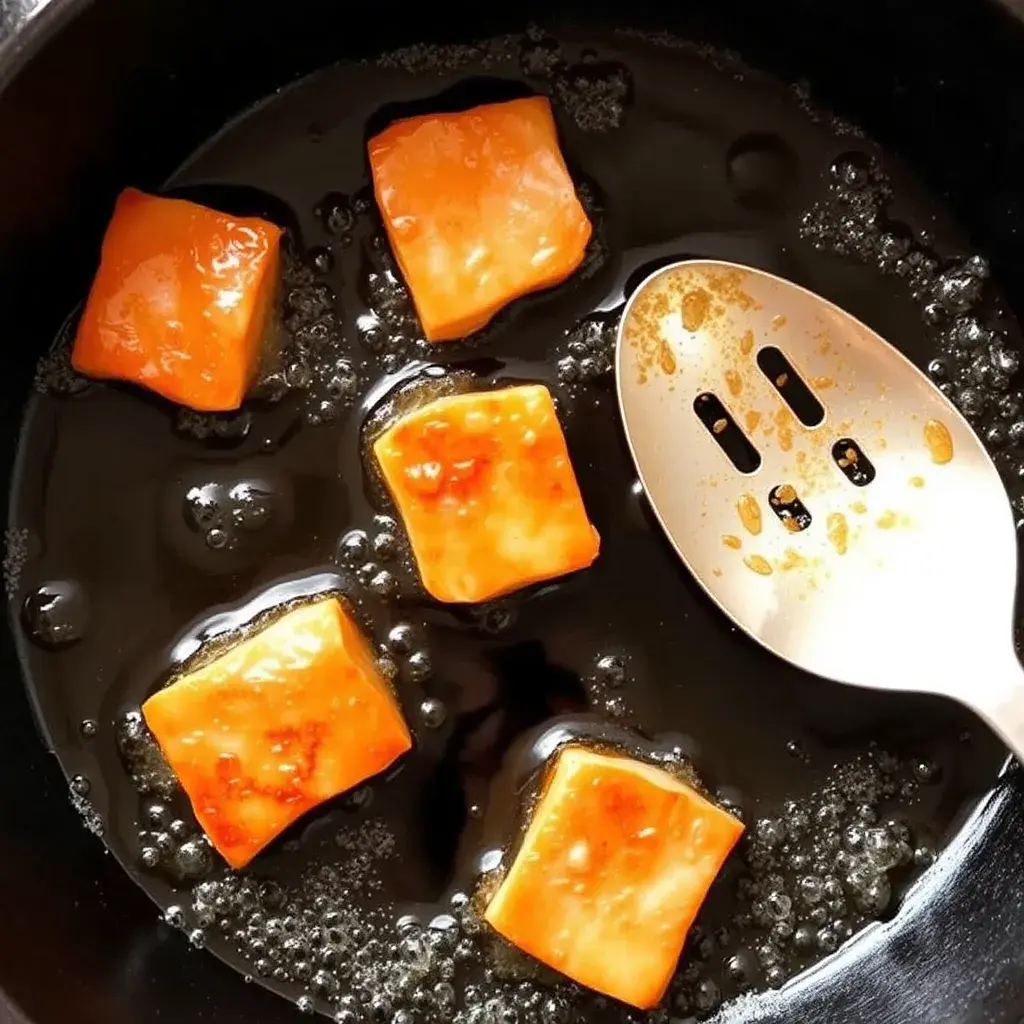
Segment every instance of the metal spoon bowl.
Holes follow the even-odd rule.
[[[718,261],[684,261],[656,271],[630,296],[620,323],[616,360],[617,389],[624,429],[642,486],[673,547],[709,595],[738,626],[776,655],[815,675],[852,685],[946,695],[976,710],[1024,760],[1024,678],[1011,641],[1017,559],[1015,527],[1006,493],[994,464],[967,422],[927,377],[879,335],[833,304],[797,285],[761,271]]]

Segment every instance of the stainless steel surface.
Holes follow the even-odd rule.
[[[812,674],[859,686],[939,693],[958,699],[989,720],[1019,756],[1024,755],[1024,677],[1011,642],[1017,559],[1014,523],[1006,494],[993,463],[966,421],[920,371],[881,337],[834,305],[783,279],[725,262],[689,261],[668,266],[649,277],[629,300],[620,325],[616,373],[622,420],[642,485],[672,544],[706,591],[736,624],[774,653]],[[738,471],[694,411],[694,399],[707,391],[718,396],[761,454],[761,466],[749,476]],[[780,348],[826,409],[823,422],[804,428],[758,365],[757,353],[767,345]],[[844,436],[855,439],[878,471],[867,486],[853,486],[833,459],[831,446]],[[773,486],[791,484],[811,514],[811,526],[796,534],[785,527],[768,503]],[[760,508],[761,531],[747,529],[738,507]],[[947,429],[953,455],[947,462],[933,439]]]
[[[79,11],[91,1],[77,4],[75,0],[0,0],[0,88],[12,81],[37,42],[56,30],[68,20],[74,12]]]

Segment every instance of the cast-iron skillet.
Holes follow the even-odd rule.
[[[579,14],[659,27],[740,51],[748,62],[787,80],[810,80],[816,96],[901,156],[937,192],[992,264],[1017,313],[1024,310],[1024,32],[1013,13],[980,0],[922,3],[917,0],[717,0],[680,3],[665,11],[634,1],[618,13],[612,4],[546,5],[398,5],[390,11],[336,0],[293,0],[277,6],[218,0],[0,0],[0,289],[4,366],[2,403],[5,468],[9,473],[21,408],[40,345],[52,336],[87,276],[110,199],[125,181],[154,189],[176,163],[229,117],[299,74],[341,58],[375,52],[416,40],[468,38]],[[36,1023],[125,1024],[153,1020],[231,1023],[293,1019],[295,1009],[240,980],[211,956],[190,951],[76,818],[56,764],[43,750],[24,695],[11,639],[5,634],[0,749],[0,985],[16,1017]],[[832,968],[816,970],[787,994],[786,1008],[770,997],[746,1008],[743,1021],[980,1023],[1024,1021],[1024,775],[1013,767],[893,922],[864,932]]]

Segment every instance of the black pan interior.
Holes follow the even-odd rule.
[[[336,50],[329,57],[312,40],[313,35],[330,35],[330,30],[341,27],[330,23],[323,11],[310,13],[309,27],[320,30],[305,38],[302,47],[290,42],[274,51],[274,60],[256,67],[256,61],[240,62],[240,73],[216,92],[216,102],[209,102],[199,86],[202,79],[177,70],[171,79],[165,66],[152,63],[146,46],[159,37],[163,46],[173,35],[174,26],[158,21],[159,9],[117,10],[114,6],[97,6],[60,41],[66,49],[49,51],[57,54],[50,59],[67,62],[71,58],[90,60],[87,50],[77,48],[88,41],[90,31],[120,40],[122,58],[127,52],[141,66],[121,69],[116,62],[99,62],[91,74],[82,73],[83,93],[96,92],[79,98],[77,130],[82,133],[80,142],[73,135],[62,142],[81,162],[54,160],[52,152],[34,164],[25,158],[5,173],[26,175],[20,180],[25,189],[36,188],[27,195],[32,199],[12,215],[26,217],[26,211],[31,210],[33,221],[12,225],[8,237],[20,244],[16,264],[7,278],[24,297],[18,306],[52,314],[51,323],[36,315],[24,326],[33,340],[33,356],[55,332],[65,314],[76,302],[70,282],[64,279],[65,266],[71,266],[70,281],[86,281],[94,246],[111,196],[125,179],[154,188],[187,152],[200,142],[229,114],[239,110],[283,80],[289,72],[306,70],[340,56]],[[82,991],[101,1001],[96,1007],[96,1020],[133,1012],[132,1008],[148,1005],[147,1000],[175,1007],[177,1000],[184,1000],[191,1014],[201,1013],[206,1007],[218,1009],[230,1000],[231,1012],[243,1013],[249,997],[228,972],[216,968],[197,955],[186,956],[184,939],[153,925],[153,908],[124,885],[120,871],[98,856],[95,844],[82,838],[84,831],[72,815],[61,816],[61,810],[54,806],[38,807],[21,795],[4,805],[11,827],[4,829],[5,843],[11,844],[10,856],[4,859],[4,870],[17,870],[20,881],[10,892],[25,892],[12,911],[26,932],[33,927],[46,936],[61,932],[61,939],[82,934],[86,919],[80,919],[74,928],[55,927],[65,901],[60,888],[88,878],[89,913],[115,915],[95,918],[95,924],[108,936],[107,944],[77,943],[66,954],[81,980]],[[768,773],[778,788],[766,796],[781,799],[793,783],[800,761],[784,749],[788,739],[800,738],[805,753],[810,754],[819,770],[844,747],[855,748],[873,736],[906,753],[932,755],[928,748],[936,740],[946,769],[945,783],[953,782],[945,799],[955,805],[966,795],[983,789],[987,779],[994,777],[999,750],[977,729],[974,743],[966,757],[958,745],[967,719],[943,705],[880,699],[828,689],[823,698],[821,683],[800,679],[771,667],[720,624],[692,593],[693,635],[702,641],[693,647],[707,674],[724,651],[736,652],[729,657],[727,672],[722,673],[720,687],[745,687],[753,675],[762,676],[761,686],[772,689],[759,699],[764,702],[761,717],[778,723],[770,734],[758,729],[744,734],[743,753],[739,758],[732,751],[724,751],[722,742],[703,742],[709,775],[716,783],[728,784],[729,769],[737,765],[752,779],[764,774],[767,763],[774,766]],[[823,100],[837,105],[847,117],[858,119],[910,162],[917,175],[945,194],[946,203],[966,226],[970,235],[957,235],[952,227],[942,223],[932,228],[949,251],[971,251],[972,243],[978,242],[992,255],[996,277],[1013,285],[1012,247],[985,220],[984,212],[999,188],[988,188],[980,211],[968,201],[972,179],[967,176],[982,173],[965,161],[965,166],[952,170],[932,162],[925,139],[914,144],[915,136],[890,117],[891,110],[877,110],[873,118],[870,104],[855,102],[839,87],[838,76],[827,75],[808,58],[798,59],[792,52],[806,54],[800,43],[818,29],[824,31],[827,25],[813,26],[805,20],[802,32],[787,42],[773,36],[768,41],[776,44],[770,56],[765,38],[759,38],[753,43],[715,31],[711,24],[680,25],[679,30],[688,35],[747,45],[743,48],[751,63],[772,66],[782,53],[790,53],[794,63],[778,69],[791,79],[806,73],[818,87],[820,74]],[[835,991],[851,985],[856,991],[864,988],[863,973],[887,957],[902,961],[904,957],[920,958],[915,954],[935,938],[934,919],[944,912],[944,898],[950,899],[949,911],[955,920],[963,920],[959,908],[980,897],[975,888],[963,888],[950,882],[942,892],[925,899],[921,889],[908,908],[883,934],[865,939],[837,963],[846,962],[826,977],[788,991],[783,998],[798,1004],[805,999],[831,1006],[835,1020],[861,1019],[851,1015],[850,1005],[835,997]],[[923,361],[928,357],[927,338],[911,302],[890,306],[877,304],[868,275],[830,272],[828,259],[820,255],[809,256],[804,262],[791,256],[781,265],[771,267],[791,273],[831,295],[894,336],[896,334],[921,337],[921,347],[912,353]],[[726,255],[757,262],[765,260],[765,252],[778,253],[781,241],[773,239],[771,245],[761,239],[758,248],[755,228],[761,228],[779,212],[761,209],[746,210],[747,221],[723,241],[719,225],[710,223],[704,231],[691,214],[684,218],[685,228],[678,226],[669,241],[682,246],[678,239],[686,236],[685,250],[670,255]],[[209,185],[210,180],[238,184],[241,177],[236,168],[258,164],[266,128],[242,126],[209,148],[175,180],[176,185]],[[82,686],[70,700],[66,691],[59,701],[45,691],[37,693],[44,708],[44,716],[59,747],[72,748],[80,719],[99,714],[77,703],[88,702],[93,686]],[[845,149],[864,150],[861,140],[824,145],[819,152],[800,156],[813,168],[818,161],[819,177],[816,179],[805,171],[795,194],[785,196],[794,210],[813,205],[815,198],[828,198],[828,164]],[[32,783],[49,786],[50,802],[65,801],[65,786],[42,767],[30,773],[26,766],[32,764],[33,738],[22,707],[20,721],[15,713],[8,724],[12,732],[11,753],[24,750],[11,762],[26,773],[26,787],[18,793],[30,792]],[[636,509],[618,509],[614,493],[605,487],[608,466],[595,452],[585,459],[589,482],[584,484],[609,524],[617,524],[617,516],[642,516]],[[17,1001],[26,1006],[38,1020],[60,1010],[67,993],[52,991],[38,979],[28,984],[28,975],[10,982]],[[133,147],[129,153],[117,150],[126,125],[134,125],[131,135],[139,146],[139,125],[152,126],[160,120],[161,101],[189,110],[190,117],[169,120],[145,154]],[[643,217],[634,218],[631,223],[641,225],[632,239],[628,230],[616,225],[614,214],[608,216],[609,231],[618,243],[618,257],[628,264],[628,251],[662,241],[657,231],[645,227]],[[906,204],[898,215],[910,222],[934,207],[917,185],[900,188],[902,171],[894,166],[889,173],[895,176],[897,198]],[[1001,805],[997,794],[983,819],[975,839],[982,844],[998,842],[1001,828],[1007,828],[1009,814]],[[898,985],[879,991],[874,987],[879,1007],[891,1006],[896,1020],[931,1019],[915,1016],[906,995],[901,996]],[[311,235],[316,229],[310,200],[316,200],[307,181],[297,194],[285,196],[296,211],[304,234]],[[348,184],[357,168],[343,170],[347,156],[342,151],[349,138],[342,133],[333,138],[328,131],[326,141],[329,161],[338,163],[337,179],[346,183],[338,187],[355,188]],[[91,235],[67,232],[62,198],[71,195],[72,182],[82,200],[77,207],[81,221],[95,226]],[[21,100],[22,129],[46,111],[46,103],[68,102],[58,96],[47,100],[45,92],[33,92],[33,103]],[[359,37],[366,52],[413,38],[429,37],[430,30],[411,23],[408,39]],[[191,46],[225,46],[225,37],[217,33],[226,26],[207,23],[204,31],[190,33]],[[993,892],[991,915],[995,919],[1006,907],[997,900],[999,880],[1012,881],[1012,864],[1004,857],[996,860],[1007,867],[993,876],[988,888]],[[132,94],[146,101],[135,106],[121,90],[125,80],[116,78],[131,71],[141,74],[139,81],[158,90],[142,89]],[[793,1013],[770,1000],[744,1010],[744,1019],[772,1019],[772,1013]],[[281,199],[281,192],[287,193],[295,175],[243,183],[257,186]],[[721,718],[717,726],[724,738],[734,724],[716,714],[710,695],[699,699],[707,703],[700,713],[703,722]],[[242,39],[245,32],[257,33],[254,25],[234,26],[238,30],[230,38],[230,47],[240,47],[239,53],[256,41]],[[964,849],[960,871],[981,870],[984,856],[972,850]],[[414,95],[430,95],[445,83],[439,80],[426,85],[421,77],[405,87]],[[315,96],[336,96],[341,79],[303,88]],[[580,151],[570,155],[585,172],[589,155],[596,159],[601,149],[586,153],[587,136],[579,135]],[[260,118],[272,121],[289,97],[251,117],[248,126],[260,126]],[[203,604],[175,609],[173,620],[180,623],[202,612]],[[598,432],[602,421],[599,405],[580,414]],[[615,47],[601,32],[590,35],[600,55]],[[55,715],[47,712],[48,706],[61,706],[64,734],[55,736]],[[585,664],[582,654],[565,657],[571,662],[575,658],[570,675],[583,675]],[[61,873],[58,864],[58,852],[81,866]],[[961,26],[962,32],[983,32],[987,23],[969,21]],[[427,881],[410,899],[427,899],[424,889],[438,888],[437,879]],[[84,127],[94,123],[104,109],[112,116],[104,125],[96,125],[96,135]],[[1011,1012],[1017,996],[1004,988],[1001,1004]],[[67,474],[52,473],[51,478],[56,486],[62,481],[81,487],[82,480],[71,481]],[[791,714],[802,722],[799,738],[787,729]],[[746,246],[743,252],[706,251],[708,246]],[[10,95],[16,98],[34,83],[28,79],[16,84]],[[98,904],[93,894],[94,878],[102,878],[102,900]],[[729,103],[724,101],[717,123],[723,123],[731,116]],[[54,240],[65,243],[58,246],[60,274],[54,274]],[[82,443],[88,443],[93,429],[84,421],[81,424]],[[195,53],[195,61],[211,55],[186,51],[184,42],[176,53],[177,62],[185,52]],[[951,823],[955,815],[955,807],[947,806],[940,817]],[[237,600],[237,593],[210,595],[210,600]],[[613,275],[599,269],[595,279],[607,285]],[[103,708],[101,724],[114,717],[117,708]],[[472,25],[472,36],[500,26]],[[277,1011],[264,1001],[256,1004],[265,1015]],[[61,235],[45,237],[45,227],[48,221]],[[112,927],[115,920],[136,922],[132,928]],[[62,174],[63,177],[40,182],[40,173]],[[981,132],[980,116],[965,127]],[[681,160],[679,186],[685,188],[687,181]],[[102,416],[93,421],[95,433],[102,433]],[[992,182],[1001,181],[994,163],[990,168]],[[889,42],[877,42],[879,52],[889,53]],[[85,156],[103,154],[100,167]],[[60,684],[70,690],[74,670]],[[55,952],[48,961],[31,958],[38,967],[48,962],[52,966]],[[950,858],[949,873],[956,875],[956,858]],[[979,979],[989,987],[997,982],[991,976]],[[586,649],[591,656],[600,653],[599,644]],[[520,368],[499,368],[497,372],[510,372],[513,377]],[[63,288],[67,293],[62,308],[57,300]],[[649,252],[634,261],[643,266]],[[919,69],[927,82],[930,69]],[[844,722],[844,730],[834,728],[837,720]],[[585,32],[576,37],[589,45]],[[366,119],[353,113],[354,124]],[[35,80],[37,90],[45,80],[41,77]],[[654,211],[648,211],[648,224],[652,224]],[[36,851],[48,850],[45,861]],[[686,589],[687,583],[680,579],[675,584]],[[88,772],[92,778],[103,777],[102,773]],[[74,769],[73,756],[68,763],[69,772]],[[166,54],[175,53],[173,48],[161,49]],[[45,291],[46,305],[38,305]],[[610,431],[606,446],[614,444]],[[28,883],[38,879],[38,890]],[[674,174],[675,168],[670,166],[665,175]],[[30,158],[35,148],[25,147]],[[18,962],[27,961],[22,950]],[[963,138],[962,145],[969,146],[971,140]],[[331,151],[332,139],[339,149]],[[978,932],[980,943],[988,940]],[[1014,295],[1009,291],[1009,301],[1012,306]],[[995,29],[1001,26],[996,22],[988,27]],[[955,984],[945,991],[956,992]],[[37,174],[27,175],[33,166]],[[26,377],[18,385],[24,388]]]

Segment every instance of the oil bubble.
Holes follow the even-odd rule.
[[[385,238],[380,235],[380,244],[375,246],[377,266],[365,276],[363,283],[363,298],[371,313],[356,323],[363,345],[380,359],[390,357],[397,362],[403,361],[420,347],[415,343],[422,333],[409,293],[392,262],[392,258]]]
[[[72,807],[77,811],[87,831],[98,837],[102,837],[106,830],[104,821],[86,796],[76,792],[73,786],[69,788]]]
[[[350,358],[350,345],[344,334],[337,310],[337,300],[332,288],[321,279],[325,262],[322,250],[315,250],[303,260],[291,254],[285,261],[284,282],[283,324],[287,337],[276,366],[260,379],[256,393],[277,400],[289,391],[301,393],[304,420],[311,426],[333,421],[341,410],[356,398],[361,382],[357,367]],[[344,201],[326,200],[320,208],[329,230],[346,230],[348,218]],[[338,242],[343,245],[349,235],[341,235]]]
[[[611,717],[617,719],[628,718],[629,712],[628,706],[622,696],[616,694],[605,699],[603,707],[606,713]]]
[[[567,67],[556,73],[553,82],[553,97],[570,115],[582,131],[603,133],[621,126],[633,95],[633,75],[626,66],[614,61],[595,61],[581,62]]]
[[[357,565],[364,562],[369,552],[369,540],[366,533],[361,530],[352,530],[344,535],[339,546],[339,556],[341,561],[350,565]]]
[[[398,675],[398,666],[394,660],[386,656],[381,656],[376,661],[376,666],[378,671],[384,678],[390,682],[394,682]]]
[[[208,842],[203,839],[195,839],[184,842],[178,847],[174,859],[174,864],[178,874],[184,878],[194,878],[201,877],[209,873],[213,865],[213,857]]]
[[[921,867],[929,867],[935,860],[935,853],[930,847],[924,846],[920,846],[913,850],[913,861],[916,866]]]
[[[372,801],[373,795],[373,791],[371,787],[367,786],[362,786],[348,792],[343,798],[343,805],[349,810],[354,811],[366,809]],[[347,835],[344,840],[347,842]]]
[[[89,620],[89,605],[84,589],[77,582],[70,580],[57,580],[41,584],[25,599],[22,609],[22,620],[29,637],[39,646],[54,650],[70,646],[85,636]]]
[[[432,675],[433,669],[429,656],[425,650],[418,650],[410,654],[406,663],[407,670],[410,680],[414,682],[421,682],[426,680]]]
[[[476,625],[485,633],[492,635],[497,635],[506,631],[514,625],[517,617],[517,610],[514,604],[507,602],[497,601],[472,609],[471,614]]]
[[[854,899],[861,911],[872,916],[876,916],[884,912],[888,906],[891,898],[891,887],[887,876],[882,874],[868,876],[854,888]]]
[[[621,310],[616,310],[609,314],[591,316],[580,321],[570,328],[555,353],[558,377],[562,384],[595,382],[610,374],[612,369]]]
[[[435,1002],[440,1010],[444,1013],[451,1010],[455,1006],[456,996],[455,991],[452,985],[447,982],[440,982],[434,985],[432,992]]]
[[[254,565],[285,537],[292,524],[294,513],[294,485],[289,476],[263,473],[265,462],[260,460],[232,463],[197,463],[184,472],[185,479],[170,479],[165,486],[160,508],[162,538],[180,558],[204,572],[227,575]]]
[[[604,655],[597,659],[596,668],[598,679],[606,685],[612,687],[621,686],[626,680],[626,671],[624,661],[620,655]]]
[[[558,360],[556,368],[559,381],[564,384],[572,383],[580,379],[581,373],[579,362],[572,356],[565,356]]]
[[[538,30],[534,32],[528,32],[520,42],[518,58],[521,71],[527,77],[546,79],[551,78],[564,64],[561,44],[553,37]]]
[[[169,820],[169,812],[166,806],[158,802],[154,802],[147,805],[144,811],[145,820],[155,827],[161,827],[167,825]]]
[[[375,556],[382,561],[386,562],[394,558],[397,553],[398,547],[398,543],[396,538],[392,533],[386,532],[381,532],[374,537],[373,544],[373,551]]]
[[[328,274],[334,269],[334,258],[330,249],[326,247],[315,247],[309,251],[308,255],[313,266],[316,271],[321,274]]]
[[[386,570],[381,570],[374,574],[367,584],[369,590],[376,596],[382,598],[387,598],[393,596],[398,590],[398,582],[392,573]]]
[[[756,132],[739,137],[731,144],[726,155],[726,174],[729,185],[739,204],[751,208],[767,209],[779,205],[794,185],[797,174],[796,156],[786,142],[774,134]]]
[[[229,492],[232,522],[243,530],[258,530],[269,522],[273,509],[273,494],[270,489],[252,481],[243,481],[233,486]]]
[[[386,643],[387,650],[397,655],[407,655],[413,652],[417,640],[417,631],[413,625],[405,623],[396,624],[389,632]]]
[[[754,828],[754,835],[758,841],[768,847],[774,847],[781,843],[786,837],[786,825],[783,820],[776,818],[763,818],[756,822]]]
[[[630,711],[625,698],[620,691],[627,678],[626,663],[623,656],[616,654],[598,655],[595,660],[593,673],[584,678],[589,704],[593,709],[599,709],[612,719],[623,719],[629,717]]]
[[[882,803],[899,799],[915,800],[918,783],[913,762],[903,762],[879,749],[836,767],[823,786],[802,800],[786,800],[777,817],[763,817],[750,829],[744,850],[748,875],[739,880],[736,891],[740,907],[734,917],[735,936],[741,941],[749,939],[751,928],[765,936],[755,947],[767,983],[767,973],[776,967],[787,978],[834,951],[864,925],[885,915],[892,901],[892,883],[888,873],[914,861],[910,831],[903,822],[893,820],[879,825],[877,809]]]
[[[445,723],[447,713],[444,704],[438,700],[433,698],[429,698],[421,702],[420,707],[420,715],[424,725],[428,728],[438,728]]]
[[[284,373],[284,379],[287,386],[293,389],[302,389],[309,385],[312,375],[311,371],[305,360],[297,358],[287,364]]]
[[[358,580],[365,586],[369,586],[370,582],[377,574],[380,570],[379,566],[372,562],[365,562],[357,568],[356,573]]]
[[[9,599],[13,598],[20,586],[22,572],[29,555],[29,531],[23,527],[8,526],[4,533],[3,580],[5,591]]]
[[[184,501],[186,519],[193,528],[201,530],[207,529],[215,524],[218,518],[219,510],[217,487],[212,482],[191,487],[187,490]]]
[[[694,1005],[700,1012],[707,1013],[716,1008],[721,1002],[721,993],[718,985],[713,979],[705,978],[698,985],[693,999]]]
[[[979,273],[972,263],[966,261],[955,264],[940,273],[931,288],[931,302],[927,307],[933,310],[932,318],[966,313],[980,300],[982,292],[982,283],[986,274]]]
[[[177,779],[147,727],[140,711],[131,709],[117,720],[115,732],[118,751],[136,789],[143,794],[155,793],[169,798],[178,792]]]
[[[40,359],[36,367],[33,382],[34,389],[37,393],[59,397],[71,397],[82,393],[88,389],[91,383],[87,378],[78,374],[72,366],[70,340],[66,335],[70,331],[71,323],[65,325],[53,348]]]
[[[323,378],[324,388],[331,399],[349,401],[355,397],[359,383],[359,377],[351,363],[345,359],[339,359],[331,366],[327,366]]]
[[[246,410],[230,413],[204,413],[186,408],[179,408],[174,425],[175,432],[183,437],[202,442],[212,441],[221,446],[239,444],[248,436],[252,426],[252,414]]]
[[[184,928],[186,921],[185,912],[181,906],[177,905],[171,905],[166,910],[164,914],[164,920],[170,927],[177,928]]]
[[[338,192],[330,192],[317,205],[314,212],[321,222],[325,231],[332,236],[339,237],[350,234],[355,227],[356,215],[351,201],[348,196]]]
[[[791,899],[782,891],[771,890],[766,896],[763,903],[765,913],[768,918],[777,922],[784,920],[790,915],[792,908]]]
[[[837,157],[830,166],[830,173],[834,183],[839,187],[854,191],[865,189],[872,182],[873,170],[870,158],[866,154],[858,152],[849,152]]]
[[[206,542],[209,547],[214,550],[220,550],[227,546],[228,542],[228,536],[225,530],[218,527],[213,527],[206,534]]]

